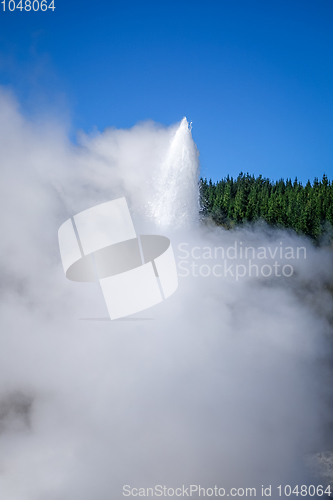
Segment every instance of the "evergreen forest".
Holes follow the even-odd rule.
[[[317,242],[326,234],[332,242],[333,210],[333,182],[324,174],[321,180],[315,178],[312,184],[309,180],[305,186],[296,179],[281,180],[274,182],[261,176],[256,177],[241,172],[236,179],[229,176],[215,183],[210,180],[200,178],[200,200],[201,212],[204,219],[210,218],[217,224],[229,228],[262,220],[275,227],[290,228],[301,234],[309,236]]]

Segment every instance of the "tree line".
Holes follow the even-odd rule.
[[[271,225],[284,228],[292,228],[299,234],[304,234],[318,241],[324,234],[332,234],[333,218],[333,182],[328,180],[325,173],[320,181],[316,177],[312,183],[309,181],[304,185],[296,179],[281,180],[274,182],[261,176],[256,178],[252,175],[241,173],[235,178],[229,176],[215,183],[210,180],[200,178],[200,205],[203,218],[210,218],[217,224],[229,228],[242,224],[262,220]]]

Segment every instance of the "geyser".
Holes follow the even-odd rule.
[[[13,99],[0,92],[0,159],[3,181],[0,187],[1,221],[1,261],[0,345],[1,401],[6,403],[8,394],[34,395],[29,413],[29,425],[17,425],[18,411],[6,410],[5,423],[0,430],[0,497],[9,500],[106,500],[122,498],[124,484],[131,488],[199,486],[206,488],[251,488],[272,485],[272,499],[277,497],[276,485],[311,484],[312,479],[302,465],[303,453],[322,449],[323,429],[329,419],[330,373],[327,367],[332,299],[326,283],[332,271],[331,254],[287,233],[253,229],[230,232],[214,227],[196,227],[198,156],[186,120],[168,129],[148,122],[126,130],[109,129],[93,137],[81,136],[81,146],[70,145],[64,132],[51,124],[42,128],[21,116]],[[194,247],[229,247],[237,240],[248,246],[307,246],[307,260],[299,260],[292,279],[248,279],[180,278],[178,289],[169,299],[140,314],[141,321],[79,321],[79,317],[102,318],[108,316],[97,285],[71,282],[64,278],[56,234],[61,224],[70,217],[97,204],[125,196],[139,234],[167,234],[176,249],[180,240]],[[151,226],[158,224],[161,230],[150,232]]]
[[[153,176],[154,176],[155,191],[151,205],[151,215],[156,223],[161,229],[170,228],[174,230],[179,229],[186,229],[195,227],[198,223],[199,201],[198,185],[199,177],[199,163],[198,159],[199,155],[192,138],[191,129],[185,116],[181,122],[179,127],[171,138],[170,145],[163,161]]]

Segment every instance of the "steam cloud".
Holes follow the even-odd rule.
[[[327,448],[331,398],[329,361],[332,330],[332,297],[328,289],[332,268],[332,254],[286,232],[250,228],[231,232],[211,226],[196,226],[197,203],[198,154],[186,121],[168,128],[150,122],[138,124],[129,130],[108,129],[94,136],[80,135],[80,146],[71,144],[58,124],[31,122],[23,117],[13,96],[2,90],[0,95],[1,229],[0,468],[0,497],[9,500],[105,500],[122,498],[123,485],[148,488],[159,484],[171,487],[194,484],[206,487],[258,487],[270,484],[308,484],[311,479],[302,461],[303,454]],[[258,246],[307,246],[307,259],[295,262],[295,272],[290,279],[247,278],[237,282],[230,278],[181,278],[177,293],[154,308],[140,313],[141,321],[97,321],[108,316],[98,284],[68,282],[63,275],[57,240],[57,229],[69,217],[92,206],[125,195],[138,232],[169,235],[178,259],[178,244],[184,242],[197,247],[231,245],[236,241]],[[96,317],[96,321],[79,320]]]

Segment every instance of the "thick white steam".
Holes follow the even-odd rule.
[[[128,130],[109,129],[92,137],[81,134],[79,147],[72,145],[59,125],[33,123],[22,117],[13,97],[2,91],[0,95],[1,235],[1,260],[0,429],[0,499],[15,500],[106,500],[123,498],[123,485],[147,488],[162,484],[173,488],[195,484],[205,487],[257,487],[259,496],[261,485],[304,484],[313,480],[303,466],[302,455],[328,446],[325,433],[330,419],[330,372],[328,367],[332,301],[328,283],[332,273],[332,254],[288,233],[255,228],[230,232],[214,227],[196,227],[198,156],[186,119],[168,129],[150,122],[139,124]],[[94,205],[125,195],[138,232],[169,234],[178,264],[183,259],[181,243],[202,256],[202,247],[231,246],[236,242],[251,246],[307,246],[307,259],[294,262],[295,272],[291,278],[252,278],[180,277],[179,290],[163,303],[139,314],[137,321],[103,321],[108,315],[97,284],[69,282],[63,274],[57,239],[58,228],[67,218]]]

